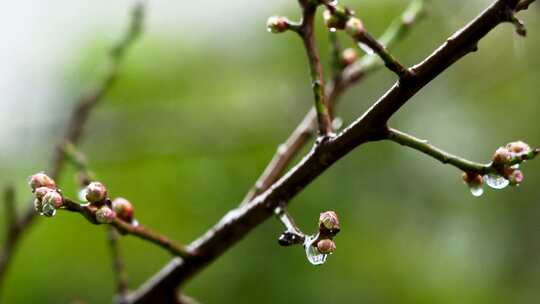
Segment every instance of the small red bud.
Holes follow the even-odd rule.
[[[465,172],[462,174],[462,178],[465,183],[470,187],[476,187],[481,186],[483,182],[483,178],[480,174],[471,172]]]
[[[105,187],[102,183],[98,182],[91,182],[86,188],[86,194],[85,196],[88,202],[95,203],[97,203],[103,201],[107,196],[107,191]]]
[[[127,222],[131,222],[133,219],[134,210],[133,205],[126,199],[122,198],[118,198],[114,199],[112,203],[112,207],[117,216],[121,219]]]
[[[279,16],[272,16],[268,18],[266,26],[268,31],[274,33],[280,33],[284,32],[288,29],[290,24],[289,20],[285,17]]]
[[[337,214],[333,211],[325,211],[327,212],[320,213],[319,221],[319,225],[320,229],[324,229],[337,232],[340,230],[339,220]]]
[[[96,217],[97,222],[103,224],[108,224],[112,222],[115,219],[116,215],[114,211],[112,210],[107,206],[102,206],[97,210],[95,215]]]
[[[518,155],[525,154],[529,153],[531,150],[530,146],[526,143],[522,141],[514,141],[516,142],[512,142],[506,145],[506,147],[510,152],[518,154]]]
[[[50,190],[42,197],[42,201],[43,205],[50,205],[55,207],[53,208],[58,208],[62,206],[63,202],[63,199],[60,193],[56,191],[52,190]]]
[[[524,176],[521,170],[515,169],[517,170],[513,170],[513,171],[507,178],[510,182],[511,185],[516,186],[522,183],[524,179]]]
[[[499,147],[495,152],[492,158],[493,164],[496,165],[506,165],[512,161],[512,154],[508,149],[504,147]]]
[[[329,239],[323,239],[317,242],[317,248],[321,254],[329,254],[333,253],[336,249],[336,245],[335,245],[334,241],[333,241]]]
[[[358,59],[358,55],[356,51],[355,50],[351,48],[346,48],[348,49],[343,50],[341,58],[341,62],[344,67],[348,66],[352,64]]]
[[[33,190],[37,190],[36,189],[41,187],[45,187],[53,189],[56,187],[55,181],[47,175],[44,173],[39,173],[32,175],[29,179],[29,184],[32,189]]]

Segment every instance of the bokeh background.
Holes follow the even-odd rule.
[[[145,34],[129,52],[116,87],[93,114],[80,149],[87,154],[92,169],[114,196],[128,197],[135,205],[139,221],[186,244],[201,234],[230,209],[236,206],[273,154],[277,145],[286,137],[312,104],[306,61],[300,41],[293,34],[273,35],[265,32],[266,17],[275,14],[299,17],[296,1],[205,0],[185,2],[158,0],[149,2]],[[487,191],[481,198],[474,198],[460,180],[460,173],[425,156],[391,143],[373,143],[353,152],[320,177],[293,201],[290,210],[304,231],[314,230],[319,212],[330,209],[339,213],[343,229],[337,239],[337,251],[321,268],[309,265],[301,248],[280,248],[275,240],[283,229],[278,221],[270,219],[188,284],[184,292],[206,303],[538,303],[540,299],[540,161],[525,164],[526,181],[518,188]],[[0,186],[11,182],[17,186],[18,207],[24,211],[31,195],[25,184],[27,175],[45,169],[76,97],[90,89],[103,74],[107,48],[119,37],[126,25],[131,1],[5,1],[0,19],[3,46],[0,50]],[[447,150],[478,161],[486,161],[497,147],[518,138],[539,146],[540,10],[534,5],[522,15],[529,27],[529,38],[518,38],[510,25],[500,26],[479,44],[479,52],[469,55],[431,83],[391,120],[393,126],[429,140]],[[22,241],[1,292],[0,303],[69,303],[77,299],[89,303],[110,303],[113,290],[113,277],[104,228],[89,224],[77,214],[60,213],[52,219],[40,218]],[[393,52],[407,65],[420,61],[454,31],[480,12],[490,1],[431,1],[427,7],[429,14]],[[167,252],[132,237],[121,240],[133,289],[170,260]],[[393,83],[394,75],[382,70],[346,94],[337,113],[346,123],[352,121]],[[403,0],[351,0],[346,3],[354,8],[373,34],[379,34],[408,4]],[[60,181],[65,192],[74,196],[77,190],[71,168]],[[319,23],[318,34],[325,64],[329,55],[325,31]],[[0,224],[3,239],[6,226]]]

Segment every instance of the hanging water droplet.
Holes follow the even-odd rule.
[[[328,5],[335,6],[338,4],[338,0],[331,0],[327,2]]]
[[[267,27],[267,32],[272,33],[272,29],[269,27]]]
[[[320,253],[316,246],[314,246],[314,240],[318,239],[318,234],[314,236],[307,236],[305,237],[304,246],[306,254],[306,256],[309,262],[313,265],[321,265],[325,263],[328,255]]]
[[[42,215],[49,217],[50,217],[54,216],[56,212],[56,208],[51,204],[44,204],[42,208]]]
[[[482,195],[484,191],[482,187],[480,186],[476,186],[474,187],[470,187],[470,191],[473,196],[478,197]]]
[[[334,33],[335,31],[336,33],[337,29],[333,27],[331,27],[330,26],[329,31]]]
[[[362,43],[358,43],[358,45],[362,51],[366,53],[368,55],[372,55],[374,54],[373,50],[366,45]]]
[[[332,128],[335,130],[339,130],[343,125],[343,121],[340,117],[336,117],[332,122]]]
[[[497,174],[496,174],[491,173],[484,176],[485,183],[489,186],[494,189],[502,189],[508,186],[510,182],[505,178]]]

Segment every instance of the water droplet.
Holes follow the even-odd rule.
[[[328,29],[330,30],[328,31],[332,32],[336,32],[338,30],[336,28],[332,27]]]
[[[485,183],[489,186],[494,189],[502,189],[508,186],[510,182],[506,179],[498,174],[493,174],[491,173],[484,176]]]
[[[318,237],[318,233],[317,235],[311,236],[307,236],[305,237],[304,246],[306,254],[306,256],[309,262],[314,265],[321,265],[325,263],[328,255],[320,253],[316,246],[314,246],[314,242]]]
[[[338,4],[338,0],[331,0],[326,2],[328,3],[326,4],[333,6],[339,5]]]
[[[484,191],[482,187],[480,186],[475,186],[477,187],[472,187],[471,186],[470,191],[473,196],[478,197],[482,195]]]
[[[87,192],[86,188],[81,189],[78,193],[78,198],[80,201],[87,202],[86,196]]]
[[[343,121],[340,117],[336,117],[332,122],[332,128],[335,130],[339,130],[343,125]]]
[[[358,45],[362,51],[366,53],[368,55],[372,55],[374,54],[373,50],[366,45],[362,43],[358,43]]]
[[[272,29],[269,27],[267,27],[267,32],[272,33]]]
[[[56,212],[56,208],[51,204],[44,204],[42,208],[42,215],[49,217],[50,217],[54,216]]]

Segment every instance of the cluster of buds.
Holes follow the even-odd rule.
[[[287,31],[290,27],[290,22],[286,17],[280,16],[272,16],[268,18],[266,26],[268,31],[268,32],[275,33],[281,33]]]
[[[319,221],[319,234],[320,236],[317,242],[316,246],[319,252],[323,254],[331,254],[335,251],[336,247],[335,243],[333,240],[333,238],[340,230],[339,220],[336,213],[333,211],[327,211],[320,214]]]
[[[526,143],[522,141],[509,142],[505,147],[499,147],[495,152],[492,158],[492,165],[502,177],[509,181],[510,185],[516,186],[523,182],[524,176],[521,170],[519,170],[519,165],[527,160],[532,159],[540,153],[540,149],[533,149]]]
[[[60,192],[56,187],[56,184],[54,180],[44,173],[40,172],[29,177],[29,184],[31,188],[34,195],[34,207],[36,211],[43,215],[50,217],[54,216],[56,212],[56,209],[61,207],[63,203],[63,198]]]

